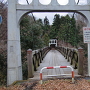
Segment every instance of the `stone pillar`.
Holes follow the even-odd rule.
[[[90,43],[88,43],[88,76],[90,76]],[[87,27],[90,27],[90,11],[86,11],[85,13],[85,17],[86,16],[88,20],[88,24]],[[90,3],[90,1],[87,2]]]
[[[78,48],[78,57],[79,55],[78,62],[78,73],[79,75],[83,75],[84,73],[83,72],[83,68],[84,62],[83,64],[84,60],[84,55],[83,48],[79,47],[81,48]]]
[[[32,4],[36,6],[36,7],[40,4],[39,0],[32,0]]]
[[[32,78],[33,76],[33,66],[32,55],[32,51],[33,50],[29,49],[27,51],[27,57],[28,69],[28,78]]]
[[[81,13],[87,17],[85,17],[87,21],[87,27],[90,27],[90,11],[81,11]],[[88,43],[88,76],[90,76],[90,43]],[[90,2],[90,0],[87,1]]]
[[[19,26],[17,22],[16,13],[16,8],[17,0],[8,0],[8,22],[7,20],[8,26],[8,33],[7,37],[8,35],[7,44],[8,44],[7,47],[7,85],[9,85],[13,83],[14,81],[18,80],[22,80],[22,70],[21,57],[21,53],[20,38],[20,33]]]
[[[68,4],[72,6],[76,5],[75,0],[69,0],[69,3]]]
[[[88,76],[90,76],[90,43],[88,43]]]
[[[51,0],[51,5],[54,6],[58,5],[60,4],[56,1],[58,0]]]
[[[90,43],[88,43],[88,76],[90,76]],[[90,11],[86,12],[88,13],[85,13],[88,20],[88,24],[87,27],[90,27]],[[88,0],[89,6],[90,4],[90,0]]]

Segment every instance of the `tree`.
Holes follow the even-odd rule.
[[[52,25],[50,31],[49,35],[51,39],[53,38],[57,38],[58,36],[58,32],[60,29],[60,15],[59,14],[55,14],[54,17]]]
[[[61,39],[66,42],[70,43],[72,46],[77,46],[79,41],[79,31],[76,26],[76,21],[74,17],[70,18],[70,16],[68,15],[64,16],[62,16],[60,20],[61,20],[61,23],[60,28],[58,32],[58,37],[61,41]]]
[[[56,38],[57,36],[57,34],[55,28],[51,27],[49,35],[50,39]]]
[[[49,25],[49,21],[47,17],[48,16],[45,16],[44,21],[44,25],[47,26]]]
[[[43,30],[44,28],[43,35],[47,33],[49,33],[50,28],[49,21],[47,17],[45,17],[44,20],[44,26]]]
[[[42,47],[43,43],[42,40],[41,35],[42,37],[42,30],[41,26],[36,23],[31,25],[33,26],[31,27],[32,31],[32,35],[33,43],[32,41],[33,45],[33,49],[43,48]]]
[[[43,24],[43,23],[42,19],[39,18],[37,21],[37,23],[41,24],[42,26]]]
[[[39,26],[40,24],[40,26],[42,30],[42,34],[40,35],[41,37],[42,38],[44,34],[44,30],[45,32],[44,28],[45,30],[44,25],[42,19],[39,18],[36,22]]]
[[[60,28],[60,23],[61,25],[60,20],[60,15],[59,14],[55,14],[54,17],[52,26],[56,33],[56,37],[58,32],[58,31]]]
[[[0,85],[6,84],[7,82],[6,83],[7,79],[7,2],[6,2],[3,0],[1,0],[0,3],[0,15],[1,15],[3,20],[0,26]]]
[[[3,20],[0,26],[0,40],[6,40],[7,38],[7,3],[6,2],[4,3],[3,4],[4,0],[1,1],[3,2],[0,2],[0,13],[2,17]]]
[[[47,46],[49,45],[49,41],[50,39],[47,33],[45,33],[45,35],[43,37],[44,45]]]
[[[39,45],[42,45],[38,43],[40,43],[43,42],[39,40],[42,40],[40,38],[42,34],[42,29],[40,25],[40,22],[39,24],[34,22],[35,21],[31,21],[30,17],[31,19],[31,16],[28,16],[28,15],[24,17],[20,24],[21,28],[21,40],[22,48],[26,49],[31,48],[32,49],[36,49],[41,47],[43,47]],[[37,43],[36,44],[36,42],[37,42]]]
[[[41,48],[42,48],[43,44],[41,36],[42,36],[42,23],[40,19],[34,22],[33,18],[31,16],[27,15],[21,20],[20,24],[20,28],[21,30],[20,29],[21,38],[20,36],[21,40],[21,49],[22,47],[21,51],[22,57],[22,61],[23,65],[22,63],[23,67],[22,65],[23,69],[23,75],[24,79],[27,79],[27,74],[28,76],[27,71],[27,64],[26,60],[27,60],[26,56],[26,52],[29,48],[33,50],[35,50]]]

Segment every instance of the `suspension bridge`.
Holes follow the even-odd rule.
[[[38,67],[36,72],[34,72],[34,77],[31,79],[40,79],[40,71],[43,67],[47,67],[60,66],[71,66],[73,69],[73,65],[69,64],[71,63],[66,60],[68,59],[64,59],[66,58],[58,51],[54,49],[51,50],[47,53],[39,67]],[[72,75],[71,70],[70,68],[57,68],[55,69],[47,69],[43,71],[43,79],[47,78],[58,77],[56,78],[61,78],[66,77],[64,78],[68,77],[71,77],[72,76],[71,73]],[[76,77],[80,75],[78,75],[78,70],[76,69],[74,69],[74,73]]]
[[[72,77],[72,70],[69,68],[67,68],[68,66],[73,68],[74,70],[74,76],[77,77],[82,75],[86,75],[88,73],[84,72],[88,70],[83,67],[87,67],[85,66],[85,62],[87,64],[84,59],[83,55],[84,55],[83,49],[81,48],[78,49],[78,50],[74,48],[62,47],[57,47],[53,48],[47,47],[45,48],[44,48],[40,50],[32,51],[31,49],[27,50],[27,54],[28,66],[28,78],[36,80],[38,79],[39,81],[40,77],[40,73],[41,69],[45,67],[46,69],[42,72],[43,76],[43,79],[48,78],[56,77],[57,78],[61,78]],[[59,66],[62,68],[54,68],[52,67],[57,67]],[[31,57],[32,55],[32,59]],[[84,62],[81,62],[82,61]]]
[[[77,3],[75,3],[75,0],[68,0],[68,4],[66,5],[60,5],[57,0],[51,0],[51,2],[47,5],[43,5],[38,1],[40,0],[32,0],[32,2],[28,5],[22,5],[18,4],[18,0],[8,0],[8,32],[7,37],[8,35],[7,44],[7,65],[8,63],[7,70],[7,85],[9,85],[13,83],[14,81],[18,80],[22,80],[22,69],[21,56],[21,52],[20,35],[20,28],[19,24],[24,15],[29,14],[27,13],[38,12],[71,12],[78,13],[84,17],[86,21],[87,27],[90,27],[90,0],[87,0],[87,4],[85,5],[77,5]],[[62,56],[60,57],[57,56],[58,58],[64,57],[62,55],[69,61],[70,61],[70,64],[73,64],[75,69],[78,65],[78,73],[80,74],[84,74],[82,73],[83,71],[84,63],[85,63],[83,59],[82,56],[84,55],[80,55],[78,58],[82,58],[82,59],[77,59],[77,57],[78,55],[76,53],[77,51],[73,49],[73,50],[68,48],[60,47],[59,47],[55,50],[51,50],[46,56],[47,58],[48,54],[52,53],[54,55],[51,57],[56,58],[53,56],[56,56],[54,53],[54,52],[58,54],[59,52],[62,53],[58,56]],[[37,66],[41,64],[39,63],[42,62],[43,56],[47,51],[48,49],[43,48],[45,49],[33,52],[34,57],[33,58],[31,57],[33,60],[29,63],[31,64],[30,67],[32,68],[30,72],[31,72],[31,77],[33,74],[32,70],[36,71],[37,70]],[[90,43],[88,43],[88,72],[88,76],[90,76]],[[65,58],[59,60],[61,60],[61,61],[58,61],[59,59],[55,62],[62,62],[62,63],[59,63],[61,65],[64,63],[62,61]],[[52,66],[55,61],[52,58],[48,57],[48,58],[52,59]],[[60,70],[59,74],[63,72],[63,73],[65,72]],[[79,50],[81,54],[82,50],[81,49]],[[44,57],[43,63],[45,59],[45,61],[47,61]],[[50,60],[48,65],[49,67],[49,63],[51,66]],[[34,59],[37,58],[37,60]],[[57,64],[57,63],[55,64],[56,66]],[[51,71],[54,72],[56,71]],[[29,53],[28,55],[30,55]],[[44,62],[46,63],[48,62]],[[57,50],[59,51],[56,51]]]

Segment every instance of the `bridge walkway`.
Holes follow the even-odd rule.
[[[71,63],[67,62],[67,58],[66,60],[63,55],[58,51],[54,49],[53,49],[51,50],[47,53],[39,67],[38,67],[36,72],[34,72],[34,77],[31,79],[40,79],[40,70],[44,67],[60,66],[70,66],[74,67],[71,65],[69,64]],[[59,77],[57,78],[64,77],[72,77],[69,75],[70,76],[66,75],[68,76],[64,75],[59,75],[62,74],[71,74],[71,69],[69,68],[59,68],[55,69],[44,69],[43,72],[43,76],[44,80],[46,78]],[[77,75],[78,77],[78,72],[76,68],[74,71],[76,77]],[[58,76],[55,76],[56,75]]]

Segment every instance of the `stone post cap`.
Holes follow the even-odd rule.
[[[78,50],[82,50],[84,48],[80,47],[79,46]]]
[[[83,48],[81,47],[79,47],[78,50],[79,52],[83,52]]]
[[[28,49],[27,52],[32,52],[32,49]]]

